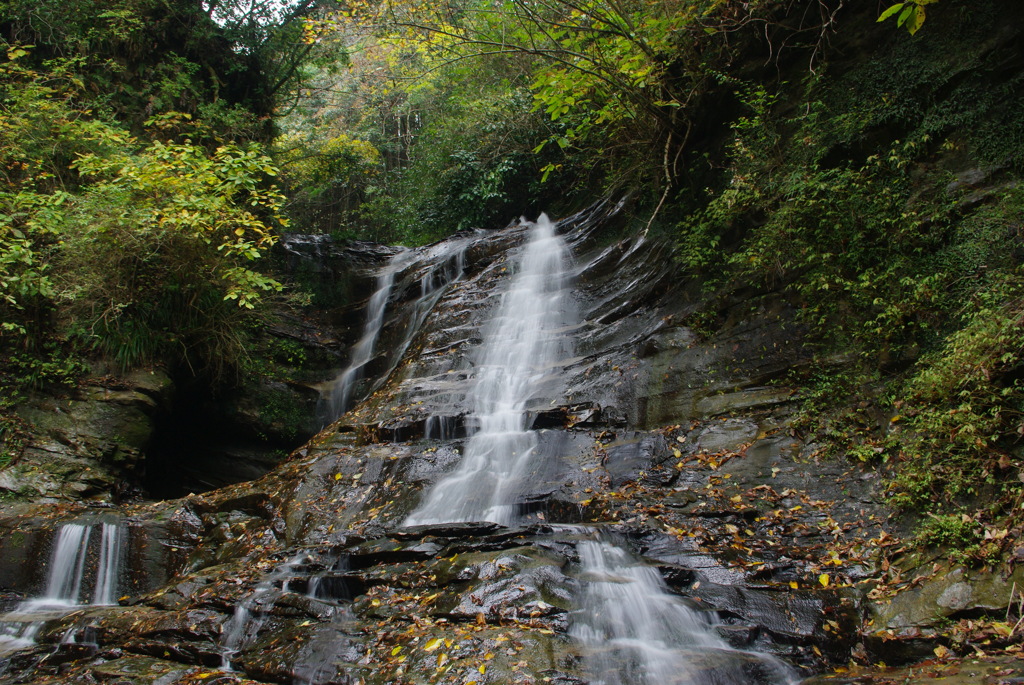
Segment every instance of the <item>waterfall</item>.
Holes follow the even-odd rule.
[[[81,524],[65,524],[59,529],[51,560],[46,593],[42,599],[52,604],[64,603],[71,606],[77,603],[83,579],[85,563],[88,552],[88,544],[92,528]]]
[[[361,337],[352,348],[349,366],[332,381],[324,393],[318,410],[322,424],[326,425],[335,420],[351,408],[355,386],[365,375],[366,367],[376,354],[377,343],[385,323],[385,315],[394,290],[397,275],[421,260],[426,267],[419,281],[420,294],[405,317],[405,333],[388,354],[394,362],[401,358],[420,327],[447,286],[459,278],[465,269],[465,252],[472,238],[465,238],[455,242],[447,241],[425,249],[422,253],[407,250],[395,254],[377,275],[376,287],[368,302],[366,318]]]
[[[0,653],[30,645],[46,621],[59,617],[81,604],[83,594],[92,597],[91,605],[110,605],[116,603],[117,585],[120,574],[121,550],[123,543],[123,526],[113,523],[102,523],[97,526],[78,523],[69,523],[61,526],[56,535],[51,554],[45,594],[39,598],[25,600],[14,610],[0,617]],[[93,530],[100,527],[98,549],[91,543]],[[90,579],[93,583],[93,593],[82,592]],[[95,566],[89,563],[95,558]]]
[[[456,246],[454,253],[450,255],[444,255],[439,264],[432,266],[426,270],[421,279],[420,283],[421,297],[426,297],[459,277],[465,269],[465,250],[467,245],[467,241],[460,241]]]
[[[515,519],[515,488],[529,472],[530,458],[537,444],[537,435],[528,428],[527,403],[538,396],[551,369],[560,359],[567,343],[562,331],[566,322],[568,249],[545,214],[531,228],[529,240],[519,260],[517,271],[503,294],[496,314],[486,330],[477,365],[476,381],[469,395],[471,414],[467,421],[474,431],[466,444],[464,456],[456,470],[437,483],[429,492],[417,510],[405,521],[405,525],[486,520],[508,524]]]
[[[231,661],[249,641],[255,638],[268,618],[278,595],[274,595],[269,607],[264,607],[278,582],[283,582],[281,592],[288,592],[287,583],[283,581],[307,555],[304,551],[294,556],[276,568],[255,586],[252,593],[236,606],[232,616],[221,627],[221,670],[231,671]]]
[[[538,444],[537,432],[529,430],[529,403],[549,396],[544,382],[568,350],[568,249],[545,215],[537,221],[493,317],[485,329],[476,364],[475,382],[467,397],[471,411],[465,422],[470,435],[465,445],[464,456],[455,471],[440,479],[425,495],[419,507],[403,522],[406,526],[426,524],[486,520],[507,525],[515,522],[517,489],[531,471],[531,456]],[[681,599],[671,594],[657,570],[634,560],[623,548],[602,540],[582,540],[578,547],[583,591],[569,633],[582,646],[594,685],[739,685],[748,683],[777,684],[792,682],[786,666],[769,657],[732,649],[713,629],[707,614],[690,609]],[[426,438],[449,438],[453,428],[451,417],[430,417],[425,424]]]
[[[585,663],[594,678],[593,685],[721,685],[780,684],[793,682],[787,666],[772,657],[733,649],[713,632],[706,614],[691,609],[678,597],[671,594],[657,570],[636,561],[623,548],[603,540],[584,540],[578,546],[584,590],[571,624],[570,634],[585,649]]]
[[[122,527],[114,524],[102,523],[101,542],[96,575],[95,589],[92,604],[97,605],[112,605],[116,603],[117,583],[120,567],[120,559],[122,543]]]
[[[89,555],[91,534],[94,527],[76,523],[62,525],[58,532],[51,559],[46,594],[39,600],[52,605],[74,606],[79,603]],[[110,605],[116,603],[117,581],[119,575],[123,527],[117,524],[102,523],[94,575],[94,588],[91,605]]]
[[[377,341],[384,323],[387,306],[393,287],[396,274],[409,263],[407,253],[403,251],[393,256],[379,273],[377,277],[376,288],[369,301],[367,309],[367,316],[361,336],[352,349],[349,366],[336,377],[324,394],[321,404],[320,414],[324,424],[332,422],[348,410],[354,385],[362,378],[367,364],[373,358]]]

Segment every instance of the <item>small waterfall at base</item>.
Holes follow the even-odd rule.
[[[572,616],[570,635],[581,643],[585,651],[585,664],[593,676],[592,685],[781,685],[795,682],[787,666],[773,657],[733,649],[714,633],[706,614],[691,609],[669,591],[657,570],[637,562],[624,549],[605,540],[583,540],[578,546],[584,588],[579,607]]]
[[[395,276],[408,264],[408,253],[404,251],[395,254],[378,274],[376,288],[369,301],[367,308],[367,315],[362,334],[352,350],[349,366],[337,376],[323,395],[318,411],[321,421],[325,425],[335,420],[348,410],[354,385],[362,378],[367,364],[373,357],[377,341],[384,323],[387,306],[394,284]]]
[[[123,532],[123,527],[113,524],[103,523],[101,534],[101,543],[98,561],[95,586],[92,604],[97,605],[112,605],[116,603],[117,597],[117,583],[119,574]]]
[[[531,456],[537,444],[537,436],[528,427],[527,403],[537,396],[552,368],[561,358],[568,341],[562,333],[566,322],[568,249],[545,214],[533,226],[515,273],[485,334],[476,373],[476,382],[470,393],[471,420],[477,427],[466,444],[464,456],[457,469],[437,483],[403,525],[413,525],[484,520],[507,524],[514,520],[516,513],[513,501],[516,485],[527,475]]]
[[[118,523],[106,523],[90,525],[79,523],[69,523],[61,526],[56,534],[50,561],[45,594],[41,597],[24,601],[13,611],[0,617],[0,654],[31,645],[46,621],[60,617],[81,604],[83,594],[93,597],[89,605],[111,605],[116,603],[125,528]],[[98,547],[91,543],[95,527],[100,527]],[[90,579],[93,583],[92,593],[83,590]],[[95,558],[95,566],[89,563]]]

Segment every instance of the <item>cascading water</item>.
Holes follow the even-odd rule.
[[[77,603],[83,579],[89,539],[93,528],[79,524],[66,524],[60,528],[54,548],[51,563],[46,595],[41,599],[56,604],[65,604],[70,607]]]
[[[385,315],[394,291],[396,277],[420,259],[427,264],[420,280],[420,297],[413,303],[411,314],[405,323],[405,335],[388,354],[394,360],[401,358],[419,328],[442,294],[445,287],[460,277],[465,269],[465,253],[471,239],[467,238],[454,242],[445,243],[427,250],[424,255],[408,250],[395,254],[377,275],[376,288],[367,305],[367,315],[361,337],[353,347],[349,366],[337,376],[324,393],[318,410],[322,425],[332,422],[351,408],[355,386],[364,376],[367,364],[374,358],[378,340],[385,323]]]
[[[513,277],[485,333],[473,386],[468,397],[472,412],[466,423],[477,428],[466,443],[464,456],[457,469],[434,485],[416,510],[405,520],[405,526],[483,520],[506,524],[514,523],[516,487],[530,471],[530,458],[537,445],[537,434],[529,430],[527,404],[544,394],[544,379],[567,351],[568,248],[543,214],[534,226]],[[605,541],[584,540],[578,545],[585,589],[570,632],[584,648],[595,685],[737,685],[748,683],[778,684],[790,682],[786,666],[769,657],[733,650],[713,632],[709,620],[669,593],[657,570],[635,562],[625,550]],[[449,437],[451,417],[431,417],[426,423],[427,438]]]
[[[713,632],[706,615],[691,609],[669,592],[660,574],[654,569],[637,562],[622,548],[603,540],[585,540],[578,545],[584,589],[578,610],[574,612],[570,633],[585,649],[587,666],[593,677],[592,685],[728,685],[779,684],[793,682],[787,667],[777,660],[764,655],[734,650]]]
[[[46,621],[60,616],[81,605],[83,594],[91,597],[90,605],[111,605],[116,603],[116,598],[123,544],[123,527],[113,523],[101,523],[98,549],[90,551],[90,543],[95,525],[68,523],[58,530],[51,555],[45,596],[24,601],[13,611],[0,617],[0,652],[30,645]],[[89,579],[93,580],[93,590],[90,594],[84,590]],[[92,557],[96,560],[95,567],[90,562]]]
[[[368,303],[366,320],[361,337],[353,347],[349,365],[331,384],[324,394],[319,412],[323,423],[327,424],[339,417],[348,409],[354,385],[362,378],[367,364],[373,357],[377,341],[384,323],[387,305],[391,295],[396,274],[407,265],[408,254],[403,251],[393,256],[377,276],[376,288]]]
[[[332,678],[335,672],[334,663],[339,652],[351,646],[350,637],[353,633],[354,616],[351,609],[351,594],[344,579],[338,575],[348,569],[348,557],[341,557],[336,560],[327,575],[313,575],[308,578],[306,586],[306,597],[315,602],[322,614],[327,614],[328,618],[322,630],[318,630],[303,646],[300,655],[292,667],[292,685],[318,685],[340,682]]]
[[[476,380],[469,397],[472,414],[468,420],[477,427],[466,444],[464,456],[457,469],[434,486],[416,511],[405,521],[405,525],[485,520],[507,524],[513,521],[516,513],[513,501],[516,485],[527,475],[531,456],[537,444],[537,436],[528,427],[527,403],[536,397],[551,369],[562,358],[567,341],[562,332],[566,322],[568,305],[567,278],[568,250],[549,219],[542,214],[532,229],[515,274],[485,335],[476,372]]]
[[[232,616],[222,627],[221,650],[221,669],[227,671],[231,671],[231,659],[235,657],[248,640],[256,637],[265,622],[273,605],[272,600],[269,607],[265,607],[266,599],[273,597],[276,601],[276,595],[271,594],[277,583],[283,581],[305,557],[306,553],[300,553],[274,569],[266,578],[258,583],[251,594],[236,607]],[[287,587],[283,586],[282,592],[287,591]]]
[[[97,567],[95,587],[92,604],[97,605],[112,605],[116,603],[117,597],[117,584],[119,575],[123,532],[123,527],[114,524],[103,523],[101,533],[101,543]]]

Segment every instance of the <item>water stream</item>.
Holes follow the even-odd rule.
[[[250,594],[236,606],[231,618],[222,625],[220,646],[221,658],[221,670],[232,671],[231,662],[241,649],[254,639],[268,619],[274,604],[280,593],[288,591],[285,584],[279,592],[276,586],[291,574],[295,567],[307,556],[304,552],[296,555],[276,567],[262,580],[258,583]]]
[[[352,348],[349,366],[337,376],[324,393],[319,410],[321,421],[326,424],[340,417],[349,407],[354,386],[363,376],[367,363],[373,358],[377,341],[384,323],[387,305],[391,295],[396,274],[408,264],[408,253],[403,251],[394,255],[378,274],[375,292],[371,295],[367,308],[367,316],[361,337]]]
[[[584,589],[573,617],[570,634],[584,649],[586,666],[593,678],[592,685],[777,685],[794,682],[789,668],[778,660],[765,655],[733,649],[714,632],[710,614],[692,609],[679,597],[671,594],[657,570],[636,560],[622,547],[604,539],[580,541],[578,547]]]
[[[476,381],[469,394],[471,413],[466,420],[470,433],[460,465],[431,488],[417,509],[405,520],[405,526],[483,520],[509,525],[517,521],[515,497],[522,481],[530,476],[530,459],[537,445],[537,433],[530,430],[529,403],[558,396],[544,383],[553,368],[569,355],[569,248],[544,214],[530,229],[529,238],[495,313],[485,331],[476,368]],[[753,683],[777,685],[791,682],[787,666],[772,658],[733,649],[715,633],[708,614],[691,609],[678,597],[671,594],[657,570],[636,561],[624,548],[601,538],[579,541],[582,589],[569,633],[582,647],[593,685],[742,685]],[[450,417],[434,417],[426,423],[427,438],[446,438],[452,431]],[[595,531],[583,528],[588,537]]]
[[[124,537],[124,527],[115,523],[87,524],[69,523],[61,526],[56,533],[50,560],[45,595],[23,601],[16,609],[0,617],[0,654],[31,645],[46,622],[60,617],[72,610],[83,605],[111,605],[116,603]],[[98,542],[91,543],[96,527],[100,533]],[[91,581],[93,588],[91,594],[87,588]]]
[[[389,302],[395,297],[396,278],[406,270],[420,268],[423,272],[419,279],[419,297],[413,302],[410,315],[403,321],[404,333],[391,347],[387,354],[392,363],[400,359],[447,286],[460,278],[465,269],[465,253],[473,238],[469,237],[458,240],[446,241],[418,251],[404,250],[394,255],[377,274],[376,287],[367,304],[366,318],[361,336],[351,350],[349,365],[324,389],[318,411],[321,424],[326,425],[338,418],[351,408],[354,399],[353,394],[357,384],[364,378],[368,365],[378,353],[377,349],[379,338],[385,325]],[[388,373],[382,372],[379,376],[384,377]]]
[[[540,395],[554,366],[562,359],[569,339],[563,334],[569,309],[567,269],[569,257],[565,243],[545,214],[530,229],[529,239],[519,258],[516,270],[485,333],[476,368],[476,378],[468,399],[472,411],[466,422],[471,434],[457,470],[438,481],[404,525],[486,520],[506,524],[514,522],[517,513],[514,501],[518,484],[528,476],[531,458],[537,443],[536,433],[529,430],[528,403]]]

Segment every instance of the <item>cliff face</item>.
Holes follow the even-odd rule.
[[[316,320],[292,314],[271,330],[283,367],[304,354],[315,361],[282,379],[246,385],[222,402],[201,401],[157,374],[81,388],[58,401],[40,396],[21,409],[37,430],[19,462],[0,472],[0,487],[35,502],[0,501],[0,582],[3,602],[0,683],[128,682],[399,683],[633,682],[619,670],[639,662],[618,652],[593,615],[606,586],[645,587],[644,599],[621,599],[625,615],[667,606],[669,634],[702,644],[632,634],[632,642],[665,643],[673,658],[683,655],[693,682],[786,682],[855,662],[868,670],[813,681],[864,682],[875,666],[1015,646],[1023,575],[1015,566],[959,567],[965,541],[935,526],[937,552],[914,547],[909,522],[890,518],[886,477],[923,453],[901,453],[883,439],[925,433],[907,422],[928,406],[908,399],[899,413],[875,402],[885,383],[833,383],[872,372],[909,375],[924,343],[935,353],[963,315],[1019,306],[1019,290],[985,290],[1020,276],[1019,167],[1020,23],[998,25],[997,6],[1017,18],[1020,8],[994,2],[958,26],[950,14],[928,21],[935,40],[920,52],[901,44],[863,28],[837,35],[827,76],[777,85],[787,102],[719,94],[729,112],[708,109],[697,122],[715,190],[692,201],[694,213],[675,216],[685,248],[645,233],[621,238],[631,210],[605,202],[557,223],[571,258],[557,356],[520,373],[538,376],[521,409],[528,465],[503,480],[502,523],[473,520],[408,526],[409,517],[463,462],[483,424],[478,385],[494,326],[511,283],[521,271],[529,225],[464,232],[423,249],[336,245],[324,238],[285,240],[287,267],[312,285]],[[807,70],[802,47],[768,66],[753,58],[735,63],[737,76],[774,83]],[[1005,336],[1006,365],[963,367],[1001,390],[1017,388],[1020,321]],[[828,438],[849,435],[858,460],[827,458],[809,426],[823,407],[844,410],[843,421],[822,422]],[[982,457],[986,472],[1013,481],[1022,449],[1010,430]],[[997,550],[1010,551],[1020,529],[966,513],[954,521],[981,531]],[[114,504],[118,481],[135,482],[162,499]],[[982,663],[965,681],[1016,675],[1015,663]],[[291,455],[239,454],[241,442],[269,438]],[[115,604],[95,599],[111,568],[118,568]],[[953,480],[961,461],[938,463],[933,481]],[[54,587],[61,573],[82,585],[72,598]],[[702,619],[700,631],[679,628],[683,608]],[[721,285],[705,289],[688,268]],[[495,489],[481,476],[473,497]],[[825,341],[821,323],[843,333]]]
[[[408,255],[393,279],[376,343],[353,395],[355,406],[264,477],[181,499],[97,509],[84,503],[6,506],[0,568],[10,610],[23,597],[44,596],[56,565],[57,534],[71,522],[97,530],[82,552],[86,587],[99,572],[99,524],[121,527],[117,606],[82,605],[58,616],[24,612],[3,618],[8,633],[36,625],[35,642],[10,648],[3,682],[73,682],[78,678],[111,677],[123,682],[193,682],[227,662],[234,670],[217,677],[271,683],[586,682],[594,677],[592,652],[576,634],[596,578],[586,559],[597,539],[621,551],[624,573],[637,564],[657,570],[667,585],[655,603],[683,601],[712,620],[711,636],[736,653],[712,647],[688,661],[709,678],[726,671],[715,655],[727,654],[741,682],[784,682],[782,660],[805,675],[850,659],[896,661],[924,655],[932,648],[937,618],[997,608],[980,578],[944,581],[929,562],[916,586],[928,589],[903,609],[885,608],[887,555],[893,541],[874,471],[819,459],[815,447],[790,427],[796,397],[785,375],[807,363],[811,356],[788,303],[774,292],[719,293],[721,329],[708,336],[686,325],[702,301],[689,293],[663,243],[641,237],[605,243],[619,208],[603,204],[557,224],[572,254],[570,295],[577,322],[562,334],[573,343],[526,406],[535,445],[529,469],[511,486],[512,525],[478,522],[402,526],[430,486],[458,467],[475,419],[471,395],[488,323],[517,269],[527,226],[471,233]],[[955,602],[940,581],[959,588]]]

